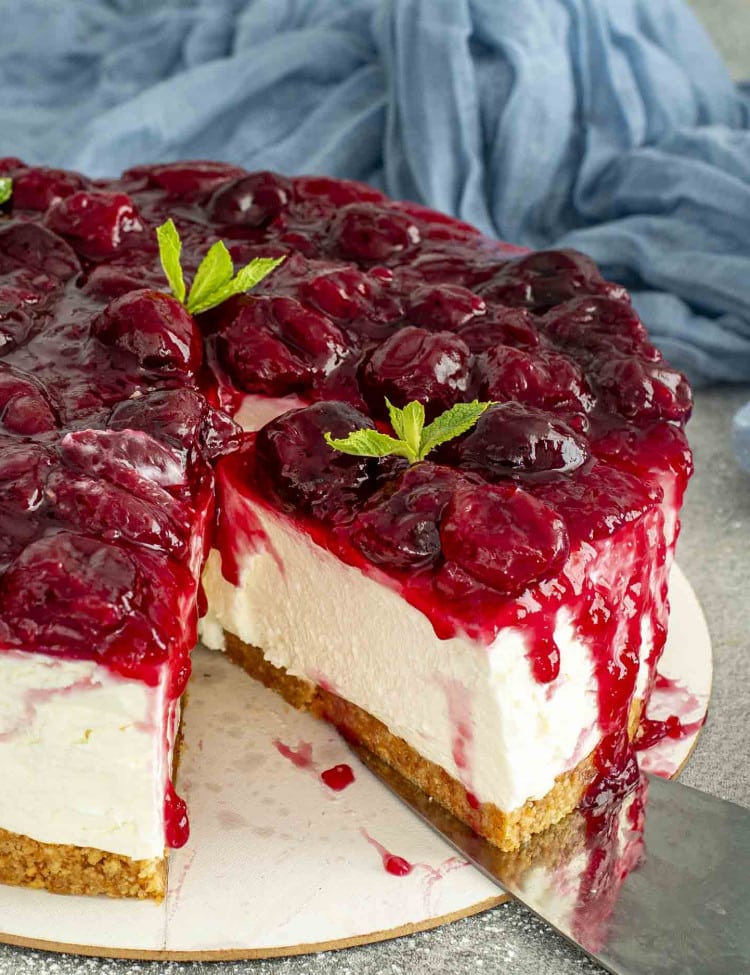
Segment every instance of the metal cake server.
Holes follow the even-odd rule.
[[[670,780],[645,775],[640,792],[628,798],[592,832],[591,821],[576,813],[535,837],[519,851],[504,853],[488,843],[404,778],[360,746],[351,747],[366,766],[431,827],[485,875],[615,975],[743,975],[750,972],[750,811]]]

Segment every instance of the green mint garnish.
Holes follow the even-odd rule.
[[[392,427],[398,439],[371,429],[360,429],[349,434],[346,438],[334,439],[328,431],[324,436],[327,444],[340,452],[357,456],[380,457],[391,455],[404,457],[412,464],[422,461],[432,449],[468,431],[492,403],[476,401],[456,404],[425,427],[425,408],[419,401],[412,401],[402,409],[396,407],[386,399]]]
[[[186,288],[181,263],[182,244],[176,226],[171,218],[158,227],[156,231],[162,267],[169,283],[173,296],[181,303],[185,304]]]
[[[185,305],[190,314],[198,314],[216,306],[233,296],[250,290],[284,261],[286,257],[272,258],[255,258],[235,274],[231,256],[225,244],[220,240],[210,248],[198,267],[188,295],[181,263],[182,242],[171,218],[156,229],[162,267],[174,297]]]
[[[0,177],[0,206],[10,199],[12,194],[12,179],[9,177]]]

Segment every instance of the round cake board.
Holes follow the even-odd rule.
[[[180,771],[180,789],[189,803],[192,831],[188,846],[171,854],[169,893],[164,903],[58,896],[42,891],[0,886],[1,942],[53,951],[148,960],[230,960],[292,955],[369,943],[424,930],[483,911],[506,899],[491,882],[477,872],[416,817],[358,762],[341,738],[327,725],[291,708],[276,695],[244,676],[221,655],[200,649],[195,654]],[[665,717],[678,705],[681,719],[699,724],[706,712],[712,677],[710,637],[700,606],[685,576],[675,567],[670,586],[672,613],[668,642],[659,668],[668,689],[653,700],[651,717]],[[698,730],[682,739],[670,739],[641,754],[643,766],[664,775],[677,775],[695,744]],[[343,762],[353,768],[354,782],[337,793],[323,784],[320,773]],[[415,866],[409,874],[397,877],[384,869],[383,850],[402,856]]]

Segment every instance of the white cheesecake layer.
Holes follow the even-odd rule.
[[[489,647],[462,635],[439,640],[427,616],[407,603],[387,582],[344,563],[309,539],[289,519],[247,499],[236,499],[247,505],[269,539],[266,547],[244,552],[238,587],[223,578],[217,551],[210,553],[203,580],[210,610],[200,626],[203,642],[214,649],[224,647],[224,630],[259,648],[273,665],[331,690],[377,717],[424,757],[446,769],[480,800],[508,812],[548,793],[557,776],[573,767],[595,747],[599,739],[597,688],[590,649],[575,633],[563,608],[555,620],[555,638],[561,654],[561,674],[552,684],[537,683],[527,658],[527,637],[521,629],[506,628]],[[635,549],[629,532],[643,530],[643,526],[628,527],[595,547],[586,545],[569,567],[580,578],[627,578],[632,567]],[[643,628],[643,660],[651,647],[649,627]],[[638,684],[645,683],[645,669]]]
[[[120,677],[94,661],[62,659],[47,655],[5,651],[0,654],[0,767],[3,771],[3,787],[0,791],[0,828],[46,843],[91,847],[140,860],[164,856],[164,797],[171,755],[171,727],[177,722],[166,696],[167,673],[156,687]]]

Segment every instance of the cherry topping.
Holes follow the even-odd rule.
[[[35,512],[44,502],[44,485],[48,474],[52,466],[52,460],[48,451],[40,445],[32,443],[11,442],[3,445],[0,454],[0,505],[18,512]]]
[[[238,384],[247,391],[279,395],[303,389],[317,376],[326,376],[348,355],[348,345],[340,329],[324,315],[304,306],[296,299],[284,297],[239,298],[234,306],[234,313],[228,312],[229,322],[223,326],[219,338],[219,350],[226,367]]]
[[[659,356],[649,342],[647,332],[629,301],[624,298],[618,299],[602,296],[585,296],[564,303],[552,309],[539,319],[539,324],[546,334],[557,344],[563,347],[591,353],[601,352],[606,355],[616,351],[627,354],[636,353],[657,360]]]
[[[302,293],[305,299],[332,318],[348,322],[364,319],[377,323],[393,323],[402,316],[402,305],[397,296],[390,294],[385,286],[390,283],[391,274],[375,274],[380,269],[374,268],[369,274],[353,268],[331,270],[309,279],[302,285]]]
[[[60,442],[59,448],[62,457],[69,464],[88,474],[97,475],[128,487],[131,493],[142,494],[144,490],[135,484],[135,478],[168,489],[181,488],[186,483],[185,470],[182,456],[144,432],[130,429],[120,430],[101,430],[88,429],[68,433]]]
[[[393,854],[387,854],[383,859],[383,865],[385,870],[390,874],[396,876],[405,876],[411,873],[413,869],[413,865],[403,857]]]
[[[388,484],[355,519],[351,528],[351,541],[371,562],[399,569],[417,569],[435,564],[441,554],[439,524],[443,513],[462,478],[452,469],[425,462],[407,469],[395,484]]]
[[[137,585],[137,573],[132,559],[124,549],[87,536],[60,530],[32,542],[16,560],[0,581],[0,607],[3,617],[17,637],[25,643],[49,652],[71,650],[89,654],[93,646],[103,650],[98,640],[112,635],[124,624],[132,610],[132,598]]]
[[[174,849],[183,847],[187,843],[190,833],[190,827],[187,806],[186,802],[176,792],[171,779],[167,784],[164,810],[166,843],[168,847]]]
[[[471,376],[472,355],[463,339],[449,332],[432,332],[408,325],[383,342],[369,358],[362,377],[365,394],[372,409],[379,416],[385,412],[385,396],[395,405],[402,407],[412,400],[418,400],[425,404],[428,416],[432,418],[457,402],[466,398]]]
[[[294,182],[296,194],[299,199],[317,202],[323,200],[338,208],[354,202],[369,202],[378,203],[387,199],[383,193],[368,185],[354,180],[336,179],[325,177],[314,176],[297,178]]]
[[[688,418],[692,409],[692,395],[686,379],[681,373],[659,362],[649,362],[634,357],[612,356],[597,363],[596,380],[604,405],[625,417],[644,422],[660,419],[669,420],[683,420]]]
[[[548,410],[590,411],[594,404],[594,398],[590,388],[580,369],[567,357],[541,348],[533,351],[528,351],[505,346],[498,347],[484,354],[478,361],[478,370],[480,394],[483,399],[503,402],[513,400]]]
[[[355,203],[344,207],[337,213],[331,226],[330,236],[335,252],[347,258],[365,262],[383,262],[408,254],[420,241],[420,231],[416,224],[398,211],[367,203]]]
[[[163,281],[163,274],[150,275],[139,270],[105,264],[101,264],[94,267],[80,288],[84,293],[93,297],[107,302],[113,299],[118,298],[129,292],[139,290],[153,277],[153,284],[158,287]]]
[[[243,176],[219,187],[212,197],[208,209],[213,219],[222,224],[241,225],[252,227],[261,227],[266,225],[288,206],[293,197],[294,190],[291,182],[283,177],[267,171],[262,171]]]
[[[602,461],[598,461],[579,472],[575,478],[538,483],[533,486],[534,495],[548,503],[561,513],[565,519],[573,542],[581,540],[589,541],[611,534],[624,524],[634,520],[661,501],[663,496],[661,488],[651,481],[646,481],[625,471],[617,470]]]
[[[26,436],[32,436],[54,430],[57,426],[57,418],[43,388],[29,376],[24,376],[6,369],[0,369],[0,422],[7,431]]]
[[[167,294],[145,289],[125,294],[111,302],[92,322],[92,334],[102,342],[133,357],[142,370],[156,371],[164,375],[189,376],[200,367],[202,356],[201,339],[193,318],[179,301]]]
[[[209,458],[217,457],[238,447],[241,437],[239,427],[224,413],[209,406],[204,397],[195,390],[182,388],[152,392],[138,398],[121,402],[112,410],[108,425],[114,430],[141,430],[169,445],[191,454],[202,449]]]
[[[125,193],[108,193],[100,191],[80,191],[55,202],[47,212],[46,223],[54,231],[69,239],[77,252],[92,259],[100,259],[113,255],[126,244],[129,238],[139,233],[143,228],[139,215],[131,199]]]
[[[561,418],[514,401],[493,406],[482,415],[474,428],[457,446],[460,466],[495,476],[545,472],[569,473],[584,464],[591,454],[587,441]]]
[[[0,157],[0,174],[5,175],[11,175],[18,171],[18,170],[27,168],[26,164],[17,157]]]
[[[563,302],[580,294],[613,293],[613,288],[606,286],[594,262],[584,254],[571,250],[536,251],[518,260],[508,262],[501,266],[497,274],[478,289],[485,298],[507,305],[528,307],[541,310]],[[614,290],[614,294],[621,295],[625,293],[622,288]]]
[[[6,225],[0,224],[0,274],[17,266],[43,273],[60,281],[66,281],[81,272],[80,263],[74,251],[63,239],[42,225],[14,221]]]
[[[16,172],[13,178],[13,208],[40,211],[45,211],[53,204],[76,192],[85,188],[87,184],[83,177],[76,173],[52,168],[38,167]]]
[[[472,319],[457,331],[460,336],[474,353],[481,353],[502,345],[524,348],[533,348],[539,345],[539,336],[530,314],[527,310],[518,308],[507,308],[500,306],[491,306],[485,316]]]
[[[446,559],[455,563],[473,577],[499,592],[511,596],[519,595],[531,584],[554,574],[568,557],[569,543],[564,521],[554,509],[511,484],[495,485],[465,484],[455,491],[442,522],[440,532],[442,547]]]
[[[410,323],[435,331],[456,331],[486,314],[487,308],[485,301],[467,289],[457,285],[426,285],[416,289],[409,299],[407,309],[407,316]]]
[[[642,476],[646,471],[650,473],[666,468],[679,475],[682,487],[693,472],[692,456],[684,429],[671,424],[657,423],[645,428],[626,426],[610,429],[592,441],[592,450],[595,455],[611,464]]]
[[[224,163],[205,160],[183,161],[160,165],[135,167],[123,173],[123,182],[128,182],[145,180],[149,186],[162,189],[171,195],[189,197],[215,190],[217,186],[243,174],[243,169]]]
[[[348,455],[328,447],[323,434],[329,431],[334,438],[343,438],[356,429],[374,427],[370,419],[349,405],[335,402],[323,402],[286,413],[267,424],[258,432],[256,442],[258,473],[282,502],[322,520],[337,522],[351,517],[351,509],[361,501],[374,484],[374,476],[379,464],[373,459]]]
[[[152,491],[147,498],[137,497],[124,488],[98,477],[77,476],[69,471],[55,471],[47,480],[46,495],[58,519],[81,530],[94,533],[103,541],[114,542],[120,539],[169,551],[181,560],[189,557],[188,542],[189,527],[177,502],[164,492]]]

